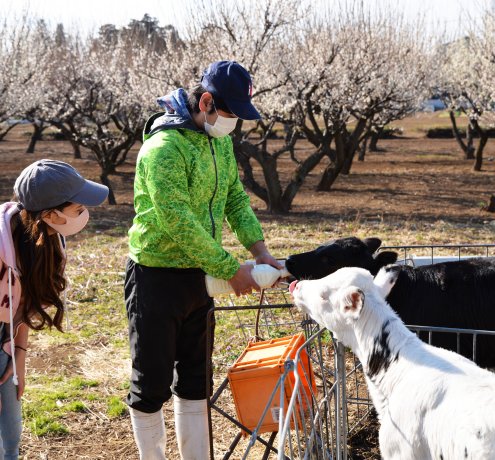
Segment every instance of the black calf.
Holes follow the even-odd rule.
[[[334,272],[343,267],[360,267],[366,269],[375,275],[381,267],[396,262],[398,254],[392,251],[383,251],[374,256],[374,252],[381,246],[381,240],[377,238],[366,238],[363,241],[355,237],[347,237],[328,242],[327,244],[323,245],[312,251],[290,256],[286,262],[286,269],[297,279],[320,279]]]
[[[398,278],[387,297],[387,301],[407,325],[430,326],[469,329],[495,330],[495,258],[475,258],[416,267],[394,265],[383,269]],[[482,367],[495,367],[495,336],[485,336],[479,335],[476,344],[476,363]],[[444,348],[457,351],[457,335],[452,333],[432,333],[432,344]],[[460,353],[471,360],[473,356],[473,339],[471,334],[460,334]],[[425,341],[429,341],[426,332],[419,335]]]

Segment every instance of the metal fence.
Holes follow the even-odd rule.
[[[449,245],[433,244],[427,245],[391,246],[384,246],[379,248],[378,251],[389,250],[393,250],[398,252],[398,258],[397,262],[416,266],[456,260],[461,260],[466,258],[481,257],[495,257],[495,244],[467,244],[459,245],[453,244]]]
[[[368,453],[365,458],[380,458],[378,451],[377,423],[372,423],[367,438],[372,440],[369,446],[354,445],[351,441],[352,435],[363,427],[363,423],[370,414],[372,406],[365,383],[362,366],[351,353],[340,344],[332,340],[333,356],[325,366],[315,362],[326,374],[326,378],[333,383],[324,387],[321,396],[314,399],[314,408],[303,417],[298,401],[305,396],[303,386],[299,383],[291,394],[289,404],[281,419],[278,442],[278,459],[300,459],[345,460],[354,458],[358,451],[364,447]],[[473,361],[476,357],[477,341],[482,336],[495,336],[495,331],[490,331],[418,326],[407,326],[418,334],[422,332],[427,333],[430,344],[436,333],[452,334],[458,337],[470,335],[473,343]],[[305,345],[316,351],[321,347],[319,338],[321,331],[309,339]],[[298,366],[297,359],[288,366],[294,373]],[[302,423],[296,422],[302,419]]]
[[[271,459],[344,460],[358,458],[379,459],[377,424],[376,418],[370,416],[372,408],[361,365],[352,353],[332,338],[328,331],[320,328],[311,320],[302,316],[292,307],[285,290],[266,290],[259,299],[247,298],[245,304],[236,306],[237,298],[230,298],[228,305],[212,309],[208,321],[222,322],[222,315],[231,315],[236,321],[236,338],[241,345],[232,355],[237,356],[247,341],[264,339],[304,331],[307,342],[300,346],[293,358],[285,361],[283,370],[273,387],[257,426],[252,429],[246,427],[237,419],[226,378],[215,385],[215,391],[209,401],[210,438],[210,458],[235,458],[263,460]],[[408,246],[382,247],[388,250],[398,250],[401,262],[413,265],[470,257],[491,256],[495,254],[495,245],[416,245]],[[457,348],[460,352],[461,338],[471,337],[473,361],[477,354],[479,338],[488,335],[495,336],[495,331],[474,330],[419,326],[407,326],[425,341],[434,342],[435,334],[453,334],[456,338]],[[218,446],[218,416],[231,423],[236,433],[228,443]],[[268,433],[259,432],[263,421],[274,407],[277,407],[278,430]],[[311,365],[311,374],[307,368],[308,358]],[[208,337],[211,347],[213,338]]]
[[[228,357],[227,362],[214,361],[211,373],[215,375],[225,375],[229,367],[242,352],[243,348],[250,342],[285,336],[301,331],[302,316],[291,304],[287,295],[287,287],[283,288],[264,290],[259,297],[247,296],[240,298],[229,296],[220,299],[220,307],[216,307],[209,312],[207,320],[209,325],[216,323],[215,345]],[[266,459],[275,455],[277,451],[273,444],[277,433],[260,434],[243,425],[237,418],[230,391],[228,379],[225,378],[215,382],[211,388],[212,383],[209,378],[206,385],[213,395],[209,398],[208,412],[210,425],[210,459],[247,458]],[[228,420],[237,430],[230,440],[220,439],[218,425],[226,432],[224,420]],[[208,349],[214,345],[208,326],[207,345]],[[272,391],[277,392],[278,383]],[[231,331],[233,323],[235,327]],[[228,334],[223,333],[228,330]]]

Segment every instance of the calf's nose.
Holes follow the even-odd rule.
[[[298,282],[299,281],[295,280],[291,282],[289,286],[289,292],[292,294],[296,287],[296,285]]]

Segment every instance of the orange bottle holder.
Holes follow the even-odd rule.
[[[289,359],[294,359],[298,350],[306,341],[304,334],[300,334],[258,342],[249,343],[243,352],[228,371],[228,378],[236,409],[238,421],[252,431],[257,427],[278,381],[285,370],[285,362]],[[313,371],[306,351],[304,348],[299,355],[300,359],[297,368],[301,383],[299,390],[302,397],[297,399],[297,405],[295,413],[299,414],[300,409],[306,410],[312,399],[310,388],[316,395],[316,387]],[[280,397],[280,387],[271,402],[258,432],[261,433],[278,431],[279,427]],[[289,372],[285,380],[284,403],[284,411],[286,411],[295,386],[295,370]]]

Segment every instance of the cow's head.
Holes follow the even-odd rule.
[[[365,298],[365,294],[374,290],[373,276],[365,269],[354,267],[346,267],[338,270],[334,273],[318,280],[311,280],[295,281],[291,283],[289,290],[293,297],[294,303],[301,311],[310,315],[316,322],[334,332],[334,336],[345,344],[350,345],[346,338],[353,328],[356,322],[360,318]]]
[[[328,242],[327,244],[323,245],[312,251],[289,256],[286,262],[286,268],[296,279],[320,279],[334,272],[343,267],[360,267],[370,271],[374,276],[381,267],[396,262],[398,255],[395,251],[382,251],[375,255],[375,251],[381,246],[381,240],[377,238],[368,238],[361,240],[355,237],[347,237]]]

